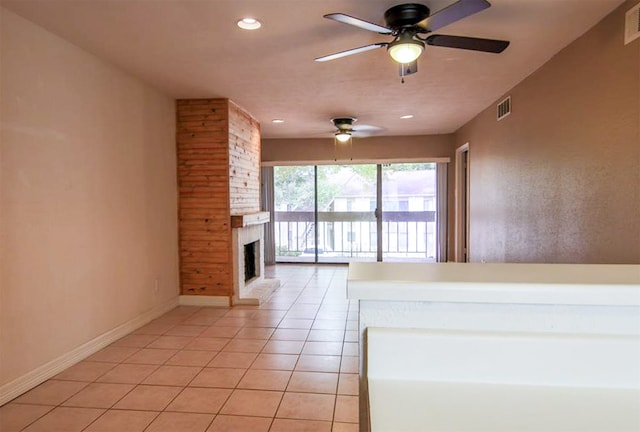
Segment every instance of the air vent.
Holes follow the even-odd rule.
[[[626,14],[625,25],[625,45],[630,43],[636,39],[640,37],[640,3],[630,9]]]
[[[497,106],[497,120],[501,120],[507,116],[511,113],[511,98],[509,95],[507,98],[500,102]]]

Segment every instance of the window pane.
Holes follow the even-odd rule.
[[[324,253],[318,255],[318,262],[325,262],[376,261],[376,221],[374,212],[376,199],[376,165],[318,166],[318,224],[319,236],[318,247],[322,249]]]
[[[391,164],[383,165],[382,179],[383,201],[383,261],[435,261],[436,251],[436,163],[408,163],[406,164]]]
[[[274,223],[276,255],[276,262],[314,262],[315,256],[312,249],[315,245],[314,210],[314,166],[280,166],[274,168]]]

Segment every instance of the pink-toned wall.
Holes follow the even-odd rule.
[[[513,113],[500,122],[496,121],[496,106],[489,107],[456,133],[456,146],[469,143],[471,166],[470,239],[470,257],[471,261],[506,262],[640,263],[640,40],[623,46],[624,13],[637,1],[628,1],[509,92],[512,98]]]
[[[102,334],[176,298],[178,293],[177,205],[174,101],[123,72],[5,9],[0,8],[1,29],[0,170],[0,389]]]

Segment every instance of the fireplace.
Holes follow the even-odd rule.
[[[250,281],[254,278],[260,276],[259,272],[260,264],[259,265],[260,254],[258,253],[260,245],[260,241],[258,240],[244,245],[244,278],[245,284]]]
[[[258,305],[267,300],[275,289],[279,286],[279,281],[275,279],[265,279],[264,274],[264,224],[269,221],[269,212],[261,212],[247,215],[235,215],[231,217],[232,227],[232,242],[233,264],[234,287],[233,304],[245,304]]]

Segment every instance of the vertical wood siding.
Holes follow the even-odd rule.
[[[229,182],[231,215],[239,215],[253,213],[260,211],[260,130],[258,122],[234,103],[230,101],[229,106]]]
[[[230,215],[249,213],[259,211],[259,183],[260,139],[259,124],[253,118],[232,102],[226,99],[177,100],[177,125],[176,134],[178,169],[180,268],[181,294],[192,295],[231,296],[233,289],[232,254]]]

